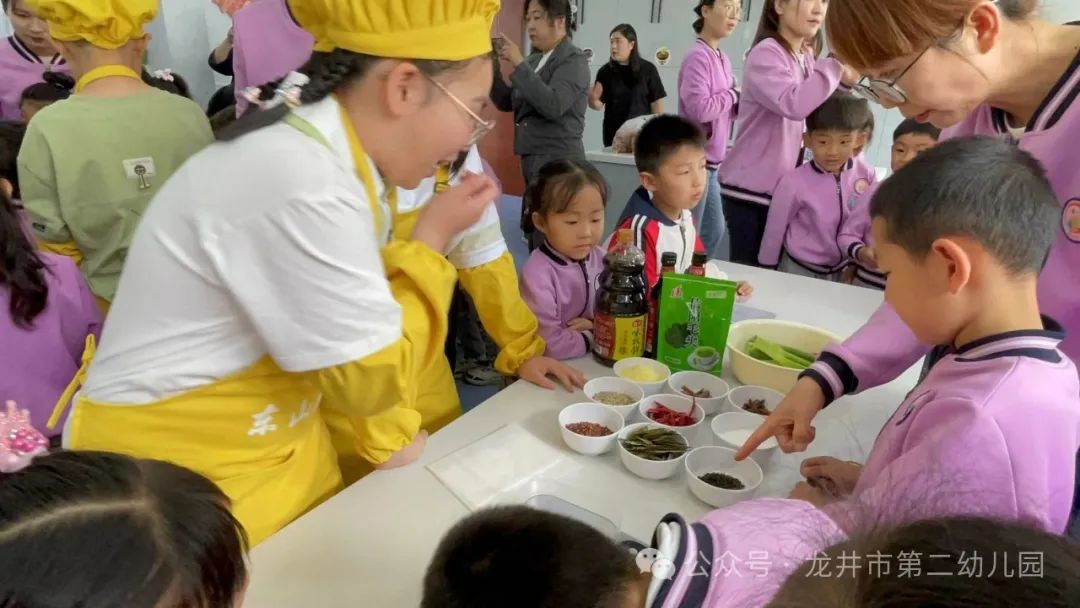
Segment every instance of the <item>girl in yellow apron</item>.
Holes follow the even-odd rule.
[[[561,362],[543,356],[545,343],[538,333],[538,321],[520,296],[517,272],[503,237],[497,209],[493,202],[477,222],[451,240],[447,257],[457,270],[459,282],[475,303],[483,325],[501,349],[495,363],[497,370],[509,376],[517,376],[546,388],[554,388],[552,377],[569,390],[584,385],[584,375]],[[427,433],[433,433],[461,415],[461,407],[449,361],[443,357],[433,359],[430,365],[421,371],[415,403],[402,405],[376,416],[353,419],[356,438],[351,443],[337,434],[348,430],[335,420],[332,410],[324,409],[339,452],[339,460],[347,483],[371,469],[370,465],[382,469],[406,465],[420,455]],[[484,168],[478,150],[473,145],[460,164],[460,171],[441,164],[434,178],[426,179],[417,189],[399,192],[392,235],[408,235],[431,197],[458,182],[460,175],[484,173]]]
[[[165,186],[142,219],[98,350],[74,404],[64,437],[68,447],[116,451],[177,462],[207,476],[223,487],[253,542],[259,542],[340,488],[341,476],[319,406],[329,401],[349,416],[365,416],[415,401],[418,372],[443,354],[447,315],[456,272],[443,255],[450,238],[475,222],[496,191],[486,177],[470,176],[430,202],[411,233],[380,249],[379,239],[355,236],[388,233],[397,184],[411,189],[483,132],[470,115],[483,109],[491,83],[489,31],[498,0],[290,0],[292,13],[318,40],[317,52],[303,71],[310,77],[300,107],[288,112],[285,106],[254,116],[247,133],[213,145],[191,159]]]

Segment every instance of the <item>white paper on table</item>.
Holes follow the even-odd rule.
[[[477,441],[448,455],[427,467],[468,509],[474,510],[483,506],[514,487],[557,466],[566,459],[563,453],[540,440],[518,425],[513,424],[502,427]]]

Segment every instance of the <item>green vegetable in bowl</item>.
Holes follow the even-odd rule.
[[[816,356],[791,347],[764,339],[759,336],[755,336],[747,342],[745,349],[746,354],[756,359],[791,369],[803,370],[809,367],[814,363]]]

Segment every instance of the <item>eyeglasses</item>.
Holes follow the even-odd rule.
[[[897,84],[918,62],[927,52],[938,44],[931,44],[922,51],[911,63],[894,78],[890,80],[873,79],[865,76],[856,83],[853,87],[854,92],[870,101],[881,104],[883,100],[897,105],[906,103],[909,99],[905,91]]]
[[[474,124],[472,132],[466,146],[470,147],[475,144],[492,130],[496,124],[495,120],[486,121],[477,114],[447,88],[442,84],[429,75],[425,73],[425,75],[432,84],[445,94],[460,108],[466,112]]]

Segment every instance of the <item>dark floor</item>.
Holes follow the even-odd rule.
[[[523,240],[523,234],[520,229],[521,197],[504,196],[499,207],[502,228],[505,239],[519,271],[529,255],[527,247]],[[457,385],[460,397],[464,410],[468,411],[496,394],[498,386],[475,387],[458,381]]]

